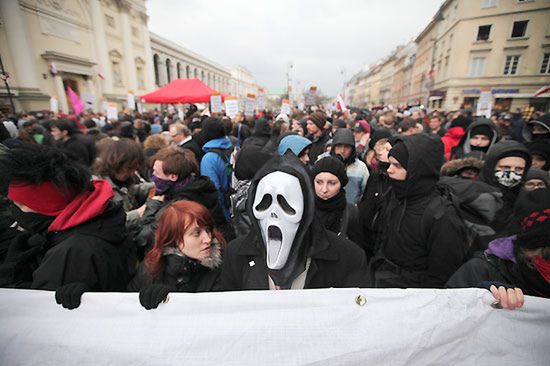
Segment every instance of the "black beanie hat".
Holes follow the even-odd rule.
[[[521,224],[521,232],[517,236],[516,243],[519,247],[527,249],[533,249],[550,246],[548,241],[550,230],[550,190],[546,188],[523,192],[519,195],[515,205],[515,213]]]
[[[262,146],[252,145],[245,146],[239,151],[235,165],[235,177],[240,180],[251,180],[264,164],[274,156],[264,151]]]
[[[464,129],[465,129],[470,125],[471,121],[466,117],[462,115],[459,115],[458,117],[453,120],[452,121],[450,127],[461,127]]]
[[[390,139],[392,136],[392,132],[388,129],[383,128],[379,128],[372,133],[371,138],[369,142],[369,148],[372,150],[377,142],[382,139]]]
[[[526,144],[526,145],[531,154],[534,154],[539,155],[544,158],[547,162],[550,160],[550,144],[549,142],[541,141],[536,141]]]
[[[321,112],[317,111],[309,115],[308,119],[312,121],[319,129],[323,130],[326,123],[326,119],[325,115]]]
[[[408,151],[405,145],[402,141],[397,141],[389,152],[388,156],[393,156],[401,165],[404,169],[408,169],[408,165],[409,157]]]
[[[225,131],[222,121],[217,118],[208,118],[202,122],[202,133],[206,142],[215,139],[226,136]]]
[[[490,141],[493,137],[494,130],[488,125],[482,124],[484,125],[479,125],[474,127],[470,132],[470,138],[474,137],[476,135],[481,135],[486,136]]]
[[[332,174],[336,176],[339,180],[342,188],[348,183],[348,178],[345,166],[343,162],[338,158],[331,156],[326,157],[322,158],[315,163],[312,170],[313,177],[316,177],[319,173],[323,172],[327,172]]]

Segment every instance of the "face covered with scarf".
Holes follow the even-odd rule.
[[[506,188],[511,188],[516,186],[521,183],[524,171],[525,171],[526,163],[525,159],[515,156],[511,156],[500,159],[495,166],[495,172],[494,174],[496,179],[499,184]]]

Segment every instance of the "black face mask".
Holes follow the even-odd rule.
[[[390,180],[389,181],[396,196],[399,200],[400,200],[404,199],[407,195],[407,182],[406,180],[402,181],[395,180],[390,178]]]
[[[479,151],[485,153],[487,153],[488,149],[489,149],[490,145],[489,145],[485,147],[475,146],[471,146],[471,150],[474,151]]]
[[[380,171],[385,173],[389,167],[390,166],[389,162],[386,162],[378,161],[379,172]]]
[[[10,207],[10,211],[12,216],[17,222],[19,226],[28,231],[34,233],[39,233],[46,230],[51,223],[55,218],[55,217],[44,215],[38,213],[30,212],[24,212],[18,207],[13,203]]]

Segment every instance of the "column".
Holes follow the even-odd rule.
[[[155,81],[153,59],[153,54],[151,46],[150,35],[147,25],[148,16],[144,13],[140,13],[140,15],[143,25],[141,28],[141,31],[143,35],[143,43],[145,54],[146,59],[144,72],[146,81],[145,82],[145,90],[151,91],[155,89]]]
[[[111,64],[108,55],[108,49],[105,34],[106,34],[104,26],[104,17],[100,1],[98,0],[90,0],[91,10],[91,14],[93,26],[92,27],[97,60],[98,62],[98,71],[105,75],[105,79],[100,82],[102,92],[109,94],[113,92],[113,82]],[[101,93],[98,96],[99,99],[102,95]]]
[[[126,68],[127,82],[128,89],[135,91],[137,90],[137,79],[134,55],[133,48],[132,37],[129,12],[130,12],[130,3],[126,1],[120,1],[120,12],[122,33],[123,37],[124,59]]]
[[[14,65],[15,71],[15,79],[17,87],[39,89],[38,74],[38,70],[35,66],[34,62],[35,58],[28,35],[28,29],[24,15],[21,11],[18,0],[0,1],[0,12],[6,32],[5,33],[8,45]]]
[[[57,73],[54,77],[55,86],[60,109],[63,113],[68,114],[69,112],[68,103],[65,92],[62,77],[58,74]]]

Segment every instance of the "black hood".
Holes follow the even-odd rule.
[[[343,160],[346,166],[347,166],[355,162],[356,156],[356,150],[354,137],[351,129],[341,128],[336,131],[332,139],[332,143],[333,147],[331,150],[331,156],[335,156],[334,146],[339,145],[347,145],[352,147],[352,152],[348,158]]]
[[[262,147],[254,145],[245,146],[240,150],[236,160],[235,167],[235,177],[240,180],[248,180],[252,179],[262,166],[266,162],[272,157],[272,154],[264,151]]]
[[[395,138],[393,145],[400,141],[404,144],[408,152],[407,175],[405,182],[406,198],[415,198],[427,195],[435,191],[435,188],[440,176],[440,172],[444,159],[444,148],[440,138],[434,134],[417,134],[410,136],[400,136]]]
[[[489,148],[495,144],[497,139],[497,130],[495,125],[490,119],[484,118],[477,118],[476,121],[469,125],[460,141],[458,146],[462,147],[463,155],[471,153],[472,149],[470,144],[471,132],[473,129],[479,126],[487,126],[491,129],[492,133],[492,137],[489,146]]]
[[[480,180],[486,183],[499,188],[503,191],[503,187],[499,185],[494,174],[495,167],[498,161],[504,157],[511,156],[516,156],[523,157],[526,161],[526,166],[524,172],[527,172],[531,165],[531,157],[527,148],[521,143],[511,140],[504,140],[493,145],[488,151],[485,162],[480,174]],[[519,191],[521,184],[513,188]],[[526,174],[524,173],[522,181],[525,181]]]
[[[258,137],[270,137],[271,135],[271,127],[266,119],[262,118],[259,119],[255,121],[254,129],[252,135]]]
[[[305,264],[310,246],[309,230],[312,225],[315,210],[314,195],[314,189],[312,185],[312,178],[303,163],[297,158],[291,154],[281,156],[277,156],[266,162],[253,178],[248,197],[247,208],[250,219],[251,217],[252,228],[257,238],[256,243],[264,259],[267,260],[267,255],[266,248],[258,221],[254,218],[253,205],[258,185],[261,179],[271,173],[278,171],[290,174],[299,180],[301,189],[304,197],[304,210],[302,218],[286,263],[284,267],[278,270],[267,269],[275,284],[289,289],[292,282],[305,268]]]

